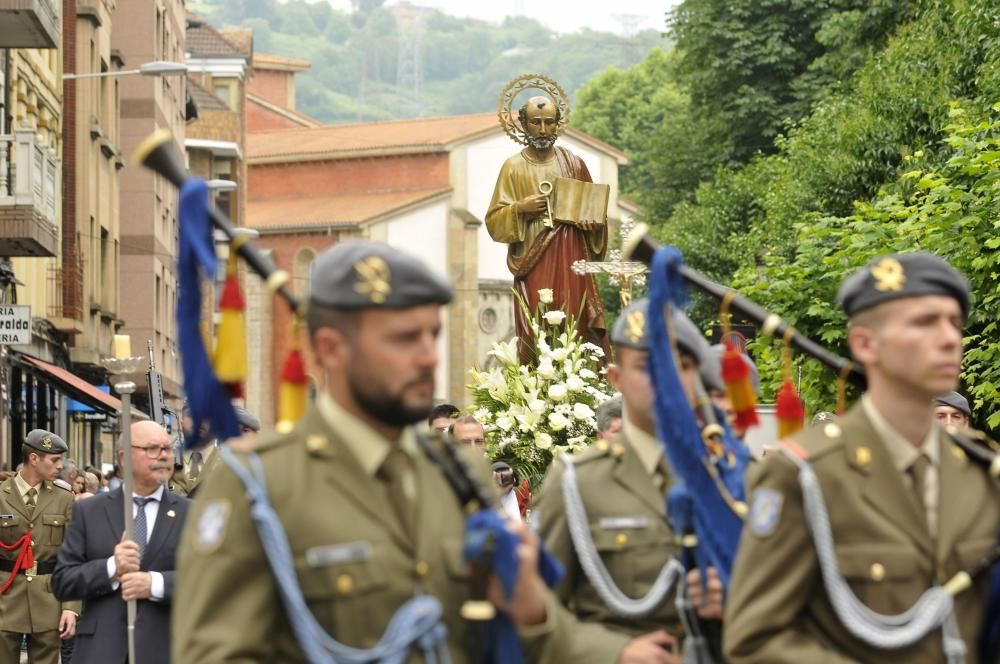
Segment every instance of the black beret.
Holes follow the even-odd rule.
[[[952,407],[964,413],[967,417],[971,417],[971,409],[966,398],[956,391],[955,391],[936,397],[935,402],[939,405],[943,405]]]
[[[57,435],[48,431],[40,429],[35,429],[28,433],[24,441],[25,445],[41,453],[50,454],[62,454],[68,451],[68,447],[63,439]]]
[[[339,243],[318,257],[312,267],[310,301],[320,306],[341,309],[389,308],[401,309],[430,304],[449,304],[453,295],[452,287],[444,278],[435,274],[419,259],[383,243],[364,241],[348,241]]]
[[[512,469],[510,465],[505,462],[501,461],[496,461],[491,466],[491,471],[496,472],[504,471]]]
[[[877,258],[843,282],[838,292],[837,301],[848,317],[883,303],[901,298],[930,295],[941,295],[953,297],[960,304],[964,317],[968,318],[969,306],[969,285],[966,279],[939,257],[930,253],[919,252],[907,254],[890,255]]]
[[[679,349],[694,357],[699,362],[699,372],[706,389],[723,389],[720,363],[704,336],[685,314],[676,308],[672,308],[672,331]],[[648,299],[644,298],[634,302],[621,312],[612,329],[611,342],[617,347],[631,348],[639,350],[648,350],[648,327],[646,319],[649,303]]]
[[[234,407],[238,422],[243,427],[249,428],[255,432],[260,432],[261,426],[259,419],[248,411],[239,407]]]

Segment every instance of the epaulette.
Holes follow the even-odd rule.
[[[269,451],[301,440],[298,430],[294,429],[284,432],[271,431],[266,434],[230,440],[226,444],[235,452],[248,454]]]
[[[950,436],[957,438],[962,438],[967,441],[980,445],[996,453],[1000,453],[1000,444],[993,440],[984,432],[972,428],[961,429],[951,426],[945,427],[945,429]]]
[[[50,483],[53,486],[69,493],[73,494],[72,487],[54,481]]]
[[[954,444],[953,449],[956,455],[975,461],[977,465],[982,466],[993,479],[1000,480],[1000,446],[984,433],[973,429],[959,429],[949,425],[945,430],[946,434],[951,438]]]
[[[843,443],[843,433],[840,425],[835,422],[828,422],[822,426],[817,425],[800,431],[793,437],[782,439],[779,445],[791,454],[804,461],[812,462],[841,447]]]
[[[576,465],[582,465],[597,459],[610,458],[619,458],[624,454],[625,450],[624,445],[618,442],[609,442],[603,439],[599,439],[591,446],[581,451],[571,455],[572,462]]]

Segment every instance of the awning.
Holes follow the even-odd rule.
[[[121,411],[121,401],[106,393],[65,369],[32,357],[24,355],[18,357],[41,371],[51,378],[66,392],[72,397],[89,405],[101,411],[117,416]],[[133,407],[131,417],[141,419],[149,419],[148,415]]]

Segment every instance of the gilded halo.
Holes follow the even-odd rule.
[[[514,101],[521,92],[530,89],[537,89],[542,91],[554,100],[560,112],[560,119],[556,131],[557,135],[561,135],[567,125],[570,112],[569,98],[565,91],[557,82],[546,76],[539,74],[525,74],[510,81],[503,90],[498,101],[498,118],[501,125],[510,138],[521,145],[527,145],[527,139],[519,123],[516,110],[512,108]]]

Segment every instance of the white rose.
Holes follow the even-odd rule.
[[[541,449],[547,449],[551,447],[553,442],[552,438],[549,434],[541,432],[535,433],[534,440],[535,446]]]
[[[583,390],[586,386],[584,380],[580,377],[576,375],[570,375],[565,382],[566,386],[570,392],[578,392]]]
[[[595,415],[594,411],[585,403],[576,403],[573,408],[573,415],[578,420],[585,421],[594,417]]]
[[[550,386],[548,390],[548,398],[554,401],[560,402],[566,399],[568,393],[566,385],[559,383]]]
[[[538,290],[539,300],[542,304],[551,304],[553,301],[553,290],[551,289],[544,288]]]
[[[549,405],[544,400],[538,399],[532,399],[528,404],[529,410],[536,414],[540,415],[544,413]]]
[[[539,364],[536,370],[537,375],[547,380],[550,380],[554,378],[556,374],[555,368],[550,360],[547,360],[543,358],[543,359]]]
[[[554,362],[564,362],[568,358],[569,354],[569,350],[565,348],[559,348],[552,351],[551,356]]]
[[[549,415],[548,420],[549,426],[553,431],[558,432],[566,428],[571,422],[563,415],[557,412],[555,412]]]
[[[548,324],[554,326],[561,324],[565,320],[566,316],[565,312],[557,310],[553,311],[545,312],[544,317]]]

